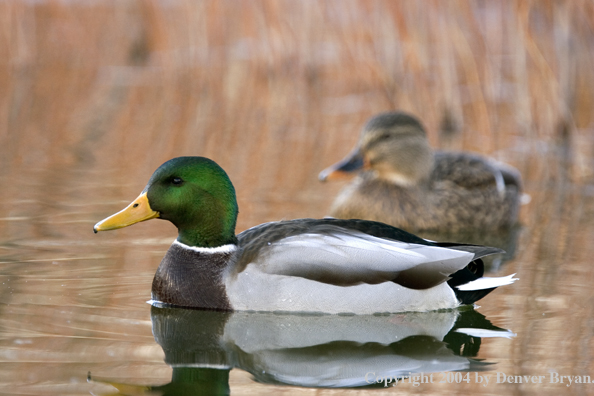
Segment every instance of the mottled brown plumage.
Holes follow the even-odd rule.
[[[513,167],[476,154],[461,152],[433,152],[427,141],[425,130],[416,118],[401,112],[379,114],[372,118],[363,129],[358,146],[348,158],[320,173],[320,179],[325,180],[340,172],[351,172],[362,170],[354,181],[343,189],[330,209],[330,216],[344,219],[357,218],[379,221],[414,232],[431,231],[456,233],[482,229],[491,230],[508,228],[517,222],[521,190],[521,178],[519,172]]]

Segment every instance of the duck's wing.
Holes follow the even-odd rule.
[[[475,253],[447,247],[439,247],[429,242],[398,229],[373,222],[360,221],[356,222],[332,219],[315,220],[306,219],[265,224],[238,235],[239,244],[242,251],[237,268],[238,273],[248,267],[268,274],[298,277],[335,285],[347,286],[365,283],[372,284],[387,282],[394,282],[413,289],[424,289],[432,287],[448,280],[451,274],[463,268],[475,257]],[[384,236],[391,232],[401,238],[395,239]],[[369,233],[364,231],[374,227],[380,227]]]
[[[521,191],[521,177],[519,171],[511,166],[479,155],[462,152],[451,152],[437,151],[435,154],[435,163],[432,175],[432,180],[436,183],[450,182],[460,187],[471,189],[478,189],[495,188],[502,194],[508,186],[514,186]]]

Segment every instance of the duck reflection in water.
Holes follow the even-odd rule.
[[[111,384],[123,394],[198,395],[230,395],[229,372],[235,368],[251,373],[257,382],[269,384],[328,388],[383,387],[384,383],[376,383],[377,378],[401,378],[417,373],[438,373],[452,371],[481,371],[489,369],[490,363],[472,359],[477,355],[483,337],[513,337],[514,333],[494,326],[481,314],[470,308],[438,312],[412,313],[385,315],[308,315],[238,312],[225,312],[151,307],[154,338],[165,352],[165,362],[173,368],[172,381],[162,386],[141,386],[117,383],[89,376],[91,380]]]

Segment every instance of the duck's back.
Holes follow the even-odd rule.
[[[517,169],[507,164],[475,154],[464,152],[436,151],[434,154],[434,167],[431,176],[432,181],[436,183],[447,181],[454,183],[458,187],[471,190],[496,188],[500,192],[506,189],[512,188],[519,193],[522,188],[521,175]]]
[[[340,193],[331,209],[330,215],[339,218],[359,218],[383,222],[413,232],[424,231],[461,232],[482,229],[492,230],[510,227],[517,222],[521,190],[521,177],[516,169],[508,165],[499,163],[474,154],[449,152],[435,152],[435,165],[429,180],[420,184],[408,186],[400,186],[389,181],[377,178],[371,173],[362,173]]]
[[[382,223],[359,220],[317,219],[299,219],[264,224],[245,231],[237,236],[239,257],[229,268],[225,283],[231,306],[238,310],[344,313],[367,313],[417,311],[454,308],[461,303],[470,303],[482,297],[500,284],[478,290],[472,289],[471,293],[457,291],[456,287],[478,279],[482,276],[482,256],[501,252],[500,249],[470,245],[434,243]],[[481,268],[480,273],[469,268]]]

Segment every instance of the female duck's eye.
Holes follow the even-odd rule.
[[[174,185],[179,185],[183,184],[183,179],[178,177],[174,177],[173,179],[172,177],[171,183]]]
[[[376,141],[380,141],[387,140],[392,136],[388,133],[383,133],[377,137]]]

